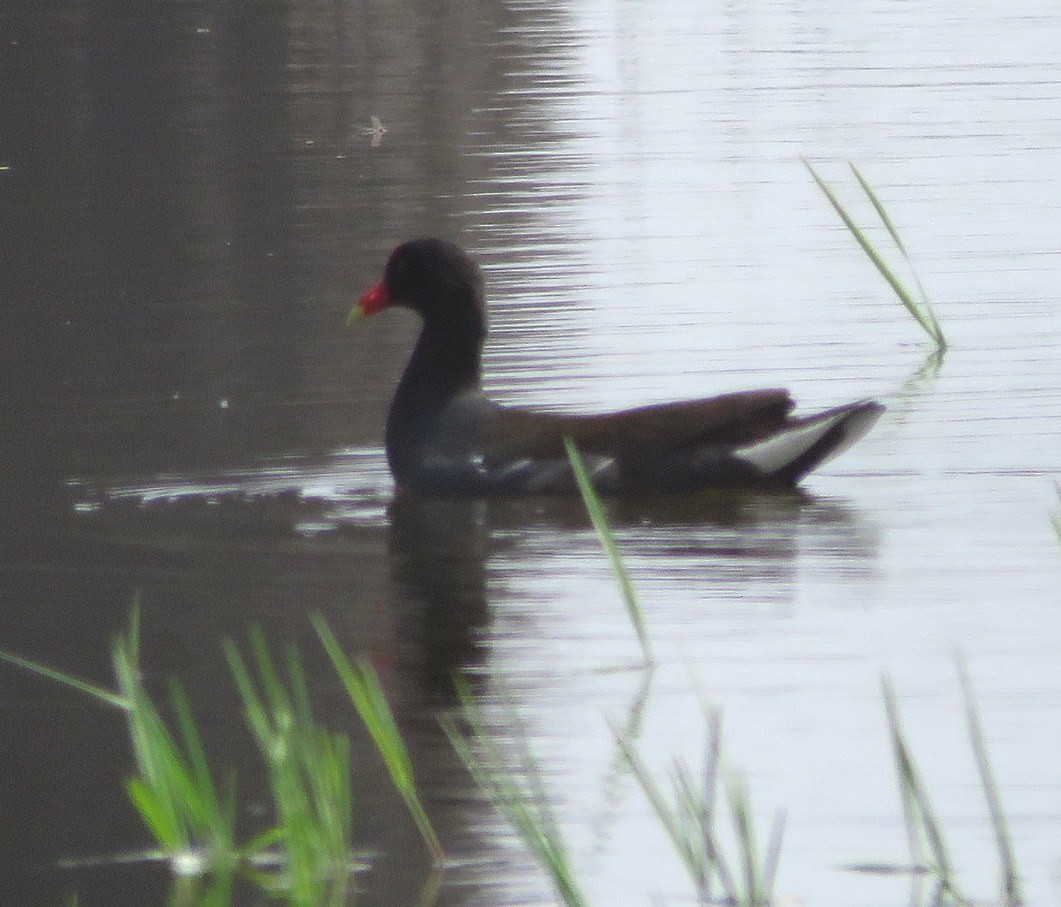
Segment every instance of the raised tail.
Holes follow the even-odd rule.
[[[733,450],[732,455],[751,465],[769,479],[784,484],[795,484],[809,472],[843,452],[865,435],[875,423],[886,407],[872,400],[864,400],[831,409],[809,416],[790,419],[775,433],[765,439]]]

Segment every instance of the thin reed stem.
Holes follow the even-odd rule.
[[[998,787],[987,751],[986,742],[965,659],[959,654],[956,659],[965,705],[966,719],[972,748],[994,831],[1003,879],[1002,885],[1004,901],[1008,906],[1022,903],[1023,897],[1010,834]]]
[[[849,166],[887,231],[907,263],[916,283],[918,296],[910,292],[842,203],[834,190],[830,187],[806,158],[800,158],[830,204],[878,271],[888,283],[902,304],[934,343],[938,352],[943,353],[947,348],[947,342],[942,329],[929,302],[922,283],[897,229],[876,192],[855,165],[849,161]]]
[[[655,664],[642,607],[620,553],[605,510],[589,476],[578,448],[571,439],[565,437],[564,442],[568,457],[581,495],[599,540],[621,592],[627,611],[636,633],[647,665]]]

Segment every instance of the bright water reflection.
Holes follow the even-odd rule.
[[[161,102],[106,68],[127,20],[80,29],[74,15],[44,19],[45,46],[78,50],[32,58],[52,94],[3,87],[26,119],[25,135],[52,139],[8,169],[35,279],[19,276],[18,295],[49,314],[52,333],[36,334],[19,306],[7,312],[25,344],[5,407],[15,400],[14,487],[41,488],[50,508],[14,507],[2,559],[2,645],[105,679],[107,638],[121,625],[131,590],[144,589],[146,664],[186,678],[218,750],[255,781],[214,641],[254,623],[313,650],[306,611],[322,611],[350,650],[370,653],[393,692],[445,843],[468,863],[443,890],[444,904],[527,904],[545,885],[460,771],[435,725],[452,670],[495,671],[512,691],[548,771],[548,784],[594,904],[682,903],[682,874],[616,757],[606,720],[639,723],[638,741],[653,765],[700,756],[700,694],[724,709],[727,752],[747,774],[764,830],[774,807],[789,813],[779,889],[790,901],[847,906],[905,901],[906,881],[842,873],[838,865],[907,858],[877,684],[889,671],[964,878],[975,895],[993,894],[994,855],[966,746],[952,652],[964,651],[974,678],[1031,905],[1055,903],[1058,860],[1061,552],[1050,525],[1061,446],[1056,156],[1061,145],[1061,22],[1045,2],[963,11],[944,3],[834,6],[482,2],[452,10],[307,5],[259,20],[166,6],[170,17],[144,17],[173,56],[136,63],[171,87]],[[431,231],[474,246],[489,271],[493,322],[486,381],[501,400],[554,407],[602,408],[758,385],[789,385],[808,409],[868,395],[885,397],[891,412],[864,443],[809,482],[806,495],[614,503],[612,513],[661,663],[650,684],[628,667],[639,652],[613,581],[575,502],[392,503],[379,442],[383,412],[416,326],[393,312],[338,340],[342,312],[397,239]],[[126,749],[112,728],[90,718],[55,727],[61,701],[20,680],[0,732],[12,779],[0,804],[18,903],[54,902],[71,887],[159,901],[160,880],[40,874],[56,855],[130,850],[144,839],[116,801]],[[922,368],[928,349],[804,173],[802,154],[845,187],[844,158],[857,159],[897,219],[953,344],[940,368]],[[364,903],[411,903],[420,882],[416,839],[359,740],[360,835],[384,851]],[[345,727],[350,717],[310,657],[323,709]],[[114,129],[64,115],[98,98]],[[72,135],[97,154],[102,175],[66,153]],[[232,66],[242,47],[257,47],[258,68]],[[374,114],[388,127],[379,143],[360,130]],[[283,98],[273,117],[261,115],[260,97]],[[75,58],[100,78],[83,83]]]
[[[615,406],[761,383],[790,383],[813,406],[868,394],[887,395],[893,415],[868,441],[810,484],[815,501],[727,528],[702,518],[638,520],[620,532],[664,661],[645,706],[644,746],[663,763],[675,751],[697,758],[697,679],[726,710],[731,754],[749,770],[763,810],[787,805],[790,817],[781,891],[817,903],[860,903],[900,896],[901,886],[835,871],[836,865],[900,857],[904,842],[888,761],[878,686],[880,669],[894,673],[910,726],[975,891],[993,890],[991,841],[968,762],[952,653],[961,649],[970,661],[1012,810],[1028,820],[1021,838],[1031,898],[1049,901],[1061,780],[1050,763],[1061,738],[1053,717],[1061,699],[1056,544],[1046,520],[1061,447],[1060,309],[1051,263],[1057,257],[1055,159],[1061,140],[1056,29],[1040,16],[997,11],[989,20],[882,6],[859,16],[781,7],[719,11],[584,4],[554,35],[554,46],[572,46],[560,78],[542,79],[526,121],[550,123],[556,155],[523,166],[533,225],[513,231],[490,229],[490,207],[478,218],[495,271],[494,387],[509,399],[538,404]],[[605,772],[614,750],[602,716],[620,717],[641,686],[599,670],[634,656],[634,643],[603,563],[588,572],[585,554],[531,545],[495,568],[504,589],[494,647],[506,675],[527,676],[526,706],[542,746],[559,763],[554,781],[602,902],[622,902],[638,877],[672,893],[678,870],[661,871],[659,847],[644,847],[649,811]],[[823,160],[831,180],[855,184],[831,159],[858,159],[898,218],[954,343],[942,369],[917,376],[916,330],[902,316],[798,166],[799,154]],[[514,269],[511,258],[526,256],[529,231],[549,260]],[[534,351],[534,383],[526,381],[528,344]],[[504,148],[483,153],[511,164]]]

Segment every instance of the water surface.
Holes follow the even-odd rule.
[[[1060,510],[1061,388],[1057,156],[1061,150],[1061,28],[1051,6],[1033,2],[966,11],[949,4],[841,6],[479,2],[454,7],[334,2],[251,10],[239,4],[13,5],[0,58],[0,95],[11,125],[0,139],[0,202],[7,240],[2,322],[0,646],[107,682],[109,646],[139,589],[151,680],[182,676],[219,762],[239,769],[249,828],[261,819],[264,784],[240,722],[218,642],[255,624],[304,648],[322,717],[355,735],[358,843],[379,853],[358,903],[411,904],[428,870],[415,832],[335,684],[306,617],[321,611],[349,651],[369,654],[390,691],[446,849],[465,862],[443,884],[442,904],[540,903],[548,885],[457,763],[435,721],[453,706],[449,677],[467,669],[488,704],[503,682],[528,729],[592,903],[685,903],[692,896],[647,806],[618,762],[608,721],[631,727],[652,766],[701,758],[704,699],[723,710],[727,761],[747,777],[763,835],[776,808],[788,814],[778,891],[792,903],[871,905],[909,902],[907,880],[846,873],[844,864],[907,860],[879,690],[881,671],[893,678],[910,735],[970,892],[992,898],[997,889],[992,840],[966,741],[954,651],[968,659],[1030,904],[1055,904],[1061,847],[1059,544],[1049,517]],[[487,387],[504,402],[589,411],[755,386],[789,385],[807,409],[875,395],[890,407],[873,435],[789,496],[726,496],[613,503],[611,514],[661,663],[648,681],[619,593],[577,502],[395,502],[379,443],[387,404],[417,327],[411,316],[391,312],[346,333],[342,316],[398,240],[439,233],[473,248],[488,271],[493,331],[486,352]],[[166,873],[136,865],[59,869],[56,860],[140,850],[147,842],[120,790],[130,759],[119,719],[64,692],[6,670],[0,680],[2,902],[54,904],[74,890],[83,904],[163,903]],[[940,364],[813,185],[798,158],[809,157],[868,221],[845,160],[857,160],[897,220],[952,345]],[[498,707],[490,715],[501,736],[514,733],[514,715]]]

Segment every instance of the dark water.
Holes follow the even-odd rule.
[[[548,887],[459,766],[435,721],[452,708],[451,673],[468,669],[488,703],[503,677],[540,751],[563,826],[594,903],[684,902],[682,872],[616,757],[606,719],[637,722],[640,744],[654,766],[701,751],[700,695],[725,709],[729,758],[746,771],[764,831],[776,806],[790,816],[778,892],[798,904],[893,904],[907,899],[906,882],[843,873],[842,863],[904,861],[905,841],[881,715],[878,672],[891,672],[961,869],[975,895],[994,893],[993,850],[965,740],[952,650],[968,656],[1031,904],[1056,903],[1061,849],[1060,547],[1050,524],[1061,465],[1061,300],[1057,291],[1061,30],[1049,4],[967,13],[943,4],[808,9],[782,2],[702,9],[667,3],[31,3],[9,0],[0,15],[0,543],[0,647],[109,684],[109,645],[139,593],[149,683],[182,677],[217,762],[238,769],[247,831],[262,820],[264,785],[218,644],[254,625],[303,649],[321,716],[354,737],[357,844],[378,853],[358,903],[413,904],[429,868],[415,831],[334,680],[306,615],[322,612],[349,652],[367,654],[385,679],[446,850],[464,863],[446,875],[441,904],[538,903]],[[488,270],[493,303],[487,382],[501,400],[591,409],[787,382],[810,408],[873,394],[891,407],[876,433],[793,496],[630,502],[611,508],[661,663],[650,684],[628,669],[638,647],[581,508],[572,502],[394,502],[379,444],[387,405],[417,325],[396,312],[348,333],[342,318],[398,240],[431,233],[474,247]],[[59,868],[56,861],[140,851],[149,843],[121,789],[131,761],[119,715],[4,667],[0,676],[0,904],[163,904],[169,876],[144,864]],[[857,158],[898,219],[953,344],[940,367],[925,366],[926,346],[810,183],[797,157],[810,156],[856,200],[843,160]],[[512,734],[513,717],[496,713],[499,734]]]

